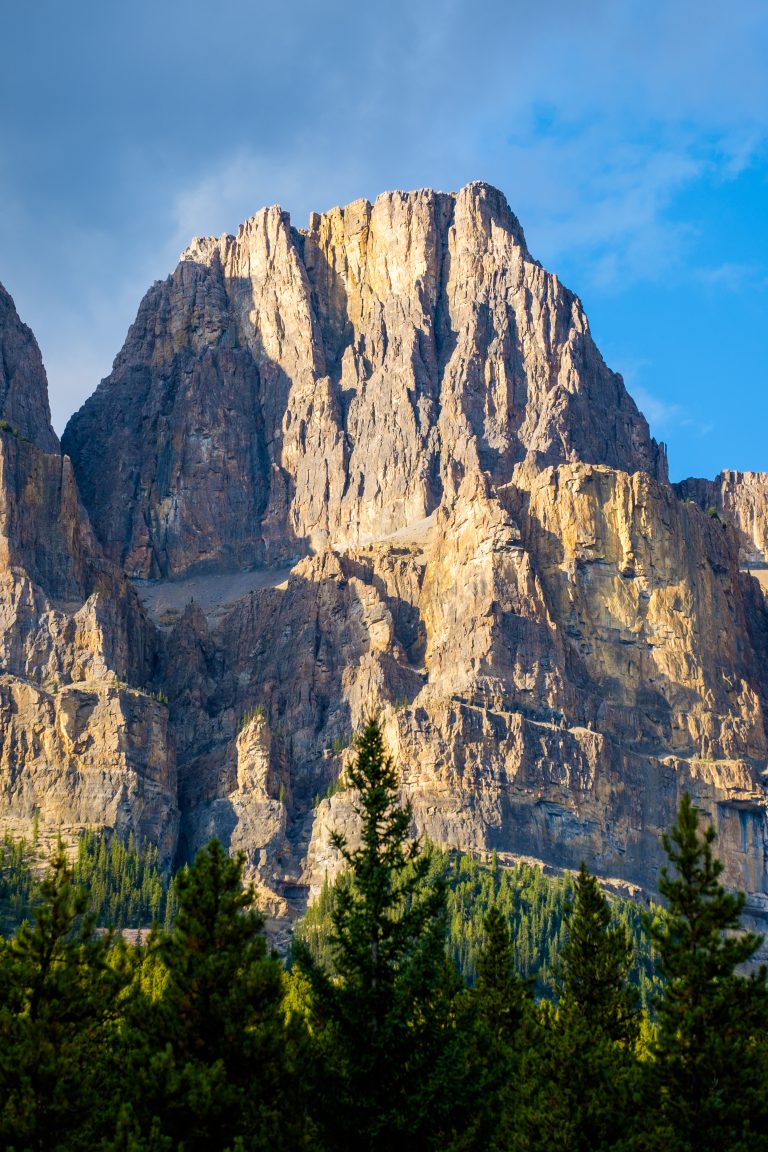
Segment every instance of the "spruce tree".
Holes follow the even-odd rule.
[[[575,1152],[602,1152],[622,1146],[636,1123],[631,1101],[637,1090],[638,1071],[635,1047],[639,1026],[639,996],[628,980],[633,951],[627,930],[612,921],[611,909],[594,876],[582,865],[575,881],[573,903],[566,915],[566,934],[558,965],[559,1004],[556,1012],[546,1003],[539,1009],[539,1027],[534,1031],[524,1065],[531,1103],[520,1123],[525,1135],[521,1147],[560,1148]]]
[[[333,837],[349,869],[349,883],[337,886],[330,943],[335,973],[334,977],[312,962],[306,949],[298,956],[314,989],[315,1025],[328,1078],[321,1089],[333,1105],[324,1117],[329,1145],[335,1149],[376,1150],[427,1148],[441,1122],[440,1116],[452,1103],[445,1077],[450,1077],[451,1007],[457,981],[445,955],[445,887],[440,877],[426,885],[431,859],[410,836],[411,810],[399,802],[396,769],[386,750],[379,720],[371,717],[356,742],[356,759],[347,774],[358,795],[356,809],[361,821],[361,844],[352,851],[342,836]]]
[[[487,1028],[494,1032],[499,1041],[508,1044],[514,1041],[528,1002],[528,991],[516,968],[514,958],[514,946],[507,919],[497,906],[493,905],[486,915],[484,923],[486,939],[478,959],[475,991],[479,1010]]]
[[[107,934],[95,934],[93,916],[87,913],[89,894],[76,886],[66,854],[60,843],[36,894],[33,923],[23,923],[12,940],[0,942],[0,1144],[5,1148],[90,1149],[110,1140],[123,1087],[117,1056],[117,1038],[123,995],[132,977],[129,952]]]
[[[766,1100],[765,1030],[768,1026],[768,998],[765,967],[746,975],[738,970],[753,957],[761,938],[740,928],[745,894],[726,891],[719,880],[724,867],[711,851],[716,835],[711,825],[701,832],[698,813],[688,793],[684,795],[672,830],[662,838],[671,868],[662,868],[659,890],[668,903],[663,916],[648,922],[666,987],[657,1001],[658,1030],[654,1048],[653,1091],[658,1103],[658,1130],[668,1148],[688,1152],[732,1152],[766,1146],[768,1138],[768,1110]]]
[[[493,905],[484,918],[485,941],[478,958],[476,985],[464,994],[454,1048],[464,1073],[456,1100],[456,1121],[450,1140],[445,1146],[448,1152],[505,1152],[512,1146],[511,1137],[516,1132],[520,1102],[519,1068],[521,1050],[527,1041],[527,1022],[531,1006],[528,987],[515,968],[513,943],[507,919],[497,906]]]
[[[254,889],[242,887],[243,857],[229,858],[217,839],[200,851],[192,865],[177,876],[178,913],[172,932],[157,934],[152,946],[166,972],[159,999],[145,1010],[145,1019],[133,1018],[134,1035],[144,1035],[144,1049],[134,1042],[133,1055],[143,1087],[139,1104],[142,1131],[147,1134],[153,1126],[186,1152],[231,1148],[279,1150],[302,1146],[302,1113],[292,1061],[294,1046],[283,1015],[284,982],[280,962],[268,953],[261,915],[252,909]]]
[[[639,1027],[639,999],[637,991],[628,981],[634,955],[628,931],[622,924],[612,924],[611,909],[595,878],[582,863],[575,881],[573,905],[567,916],[567,938],[561,954],[559,973],[560,990],[559,1013],[563,1023],[572,1018],[579,1018],[595,1025],[605,1037],[614,1042],[630,1047],[636,1041]]]

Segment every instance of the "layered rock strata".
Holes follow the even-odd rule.
[[[369,708],[380,707],[418,830],[446,846],[538,858],[559,868],[584,861],[599,874],[653,891],[662,859],[658,833],[670,824],[684,788],[716,823],[728,881],[746,887],[758,912],[768,894],[766,702],[768,698],[768,618],[765,597],[744,568],[745,533],[759,549],[762,479],[734,480],[728,501],[670,488],[664,456],[619,378],[602,363],[578,300],[530,257],[519,224],[497,191],[474,183],[458,194],[394,193],[314,217],[301,233],[278,208],[265,209],[232,236],[194,241],[172,276],[149,291],[111,374],[70,423],[63,439],[87,514],[79,503],[67,458],[43,454],[0,430],[8,475],[0,468],[0,549],[11,583],[0,595],[14,693],[25,676],[35,694],[7,706],[6,826],[42,805],[70,828],[89,821],[144,829],[185,860],[214,833],[245,856],[270,913],[293,914],[339,863],[329,841],[333,826],[354,833],[353,797],[344,783],[352,736]],[[114,567],[134,578],[138,597]]]
[[[683,499],[692,500],[711,515],[717,514],[734,526],[738,532],[742,562],[745,567],[768,568],[768,473],[723,471],[714,480],[688,479],[674,486]]]
[[[178,822],[173,741],[168,729],[168,709],[144,689],[156,660],[157,638],[134,592],[117,568],[104,558],[79,499],[71,464],[60,452],[49,418],[47,383],[36,343],[17,316],[10,297],[0,288],[0,348],[7,387],[0,413],[0,800],[3,829],[28,836],[35,816],[40,834],[72,836],[85,825],[106,826],[152,839],[169,864],[175,851]]]
[[[404,792],[413,802],[416,826],[442,845],[536,857],[561,867],[577,867],[583,858],[600,873],[654,889],[661,860],[659,833],[671,822],[682,789],[688,789],[717,825],[729,882],[748,885],[758,906],[765,881],[765,607],[755,583],[738,571],[736,540],[730,530],[649,477],[590,465],[565,465],[541,470],[519,469],[514,482],[497,490],[482,473],[465,479],[456,499],[416,533],[302,561],[282,588],[256,590],[218,621],[191,606],[168,634],[165,676],[190,741],[178,749],[188,852],[214,831],[243,848],[274,898],[300,899],[339,863],[328,845],[331,827],[351,827],[351,795],[336,786],[350,752],[346,746],[371,704],[383,705],[389,741],[402,767]],[[258,709],[257,744],[247,715]],[[251,755],[258,771],[243,771],[243,755]]]
[[[618,376],[608,370],[593,342],[579,300],[530,257],[520,226],[500,192],[474,183],[456,195],[391,193],[311,218],[307,232],[297,231],[278,207],[262,210],[233,236],[193,241],[173,275],[148,291],[111,375],[69,423],[64,437],[93,526],[108,554],[133,577],[174,577],[194,569],[275,563],[326,547],[346,547],[400,528],[431,514],[441,501],[452,499],[466,473],[486,470],[496,484],[509,481],[514,465],[527,456],[543,464],[582,460],[665,477],[665,459]]]

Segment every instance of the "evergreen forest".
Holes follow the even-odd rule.
[[[152,848],[93,833],[82,836],[74,855],[59,845],[42,871],[39,846],[3,841],[0,852],[0,1145],[4,1149],[175,1151],[317,1150],[321,1152],[453,1152],[750,1151],[768,1148],[768,990],[765,970],[751,963],[761,938],[740,928],[745,896],[724,889],[713,835],[686,794],[663,844],[669,860],[659,883],[664,906],[647,909],[607,897],[584,866],[573,878],[547,879],[535,867],[488,865],[411,840],[411,811],[400,803],[397,774],[374,717],[357,738],[349,779],[356,792],[362,839],[355,848],[335,837],[346,866],[338,883],[326,887],[297,932],[287,965],[269,950],[252,889],[243,885],[243,858],[230,858],[214,840],[167,885]],[[134,943],[121,928],[155,924]]]

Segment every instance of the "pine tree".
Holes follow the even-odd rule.
[[[283,1009],[284,982],[280,962],[268,954],[261,915],[251,908],[255,893],[242,885],[243,856],[231,860],[216,839],[199,852],[192,866],[177,876],[178,915],[171,933],[157,935],[152,946],[167,973],[159,999],[142,1020],[132,1020],[136,1033],[144,1032],[144,1052],[134,1043],[134,1059],[141,1065],[143,1129],[146,1133],[153,1123],[186,1152],[233,1147],[237,1141],[243,1149],[286,1149],[302,1146],[302,1117],[297,1084],[291,1065],[292,1037],[286,1030]]]
[[[633,949],[625,927],[612,923],[611,909],[596,880],[582,865],[575,882],[573,903],[566,915],[565,935],[558,966],[560,997],[557,1011],[543,1004],[525,1064],[531,1101],[521,1126],[529,1137],[522,1147],[561,1148],[574,1152],[601,1152],[618,1147],[630,1133],[636,1120],[630,1103],[638,1088],[638,1070],[635,1048],[639,1027],[638,994],[628,981]]]
[[[768,1023],[768,998],[765,967],[745,976],[737,970],[752,958],[761,941],[757,934],[742,931],[740,919],[745,903],[745,894],[728,892],[719,881],[724,867],[711,851],[716,835],[711,825],[700,833],[698,813],[687,793],[682,798],[676,823],[662,839],[672,869],[662,868],[659,890],[669,906],[661,917],[649,922],[666,987],[657,1001],[658,1031],[654,1048],[653,1089],[659,1105],[659,1126],[668,1148],[687,1152],[734,1151],[762,1146],[768,1135],[768,1111],[765,1100],[766,1067],[764,1034]]]
[[[33,924],[23,923],[11,941],[0,943],[0,1142],[3,1147],[69,1149],[97,1147],[113,1130],[121,1083],[116,1048],[122,995],[132,977],[129,953],[107,934],[94,934],[94,918],[87,913],[88,893],[77,887],[63,847],[59,845],[39,889]]]
[[[347,773],[358,794],[357,811],[361,821],[361,844],[353,851],[338,834],[334,840],[349,868],[349,883],[337,887],[330,944],[336,978],[312,963],[306,950],[298,956],[313,986],[315,1022],[329,1079],[321,1090],[332,1099],[332,1110],[324,1117],[332,1148],[370,1150],[425,1148],[451,1098],[444,1078],[450,1075],[450,1011],[457,981],[445,956],[445,888],[440,877],[426,884],[432,861],[410,837],[411,810],[399,802],[395,767],[386,750],[379,720],[370,718],[356,742],[356,760]]]

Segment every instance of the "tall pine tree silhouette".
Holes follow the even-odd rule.
[[[698,813],[687,793],[682,798],[675,825],[662,839],[671,867],[662,869],[659,888],[668,905],[662,918],[648,921],[666,986],[657,1003],[658,1031],[655,1047],[654,1085],[665,1146],[678,1152],[732,1152],[766,1146],[768,1135],[768,1109],[766,1102],[765,1030],[768,1026],[768,997],[765,967],[746,975],[738,969],[752,958],[760,943],[760,936],[740,930],[745,894],[728,892],[719,881],[724,867],[711,851],[716,834],[711,826],[700,832]]]
[[[356,808],[361,824],[360,846],[352,850],[340,834],[333,838],[349,869],[348,883],[337,886],[330,946],[336,974],[334,978],[302,955],[314,988],[317,1018],[324,1026],[327,1066],[336,1072],[335,1083],[325,1085],[334,1105],[325,1118],[332,1148],[370,1150],[424,1148],[451,1098],[443,1077],[451,1072],[446,1054],[451,1038],[450,1006],[458,983],[445,954],[445,892],[442,880],[426,885],[431,860],[410,835],[411,809],[399,801],[397,773],[386,748],[379,718],[371,717],[356,741],[356,757],[347,774],[358,795]]]

